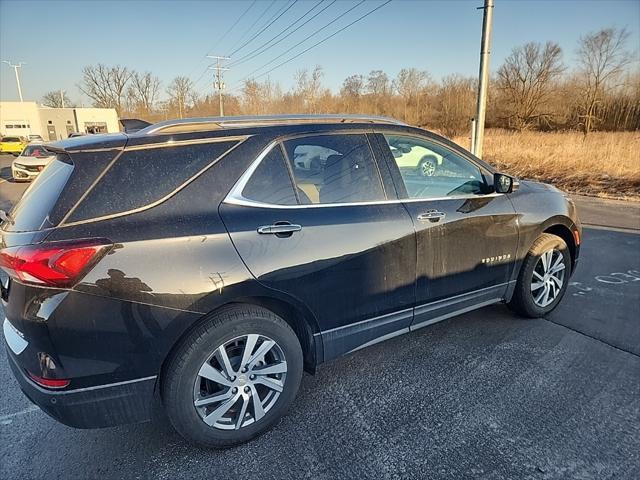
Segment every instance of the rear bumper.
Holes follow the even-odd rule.
[[[55,391],[42,388],[31,381],[26,375],[24,370],[20,368],[14,355],[6,348],[11,368],[24,394],[35,404],[51,417],[66,425],[77,428],[98,428],[146,421],[151,419],[153,410],[153,398],[156,376],[92,387],[61,391]]]

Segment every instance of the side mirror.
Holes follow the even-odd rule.
[[[505,174],[499,173],[494,173],[494,191],[497,193],[502,193],[506,194],[511,193],[516,190],[519,184],[516,179],[512,177]]]

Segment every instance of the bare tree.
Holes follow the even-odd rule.
[[[435,119],[435,124],[447,137],[454,137],[459,135],[468,130],[470,126],[470,120],[473,114],[475,108],[476,88],[476,81],[470,78],[466,78],[459,75],[452,75],[443,78],[440,85],[437,89],[435,97],[435,106],[436,114]]]
[[[153,111],[159,95],[160,85],[160,80],[149,72],[142,74],[133,71],[127,93],[131,107],[135,110],[147,115]]]
[[[193,97],[193,83],[187,76],[179,76],[174,78],[167,88],[167,93],[170,98],[170,103],[178,109],[179,118],[183,118],[186,109]]]
[[[118,66],[108,67],[102,64],[84,67],[83,72],[83,79],[79,86],[80,90],[86,95],[93,100],[94,106],[105,108],[115,108],[119,114],[122,113],[125,99],[125,91],[132,74],[132,72],[125,67]]]
[[[74,104],[67,97],[65,91],[57,90],[48,92],[42,97],[42,101],[41,103],[45,106],[53,108],[59,108],[70,107]]]
[[[321,81],[323,74],[322,67],[316,66],[310,74],[306,69],[296,72],[296,79],[297,85],[296,90],[296,94],[300,95],[303,100],[305,110],[309,113],[317,113],[317,106],[319,98],[323,92]]]
[[[581,86],[580,117],[582,129],[585,136],[589,134],[599,120],[596,114],[598,106],[602,101],[607,92],[616,86],[616,82],[621,76],[631,61],[631,57],[626,50],[626,43],[630,33],[625,29],[607,28],[599,31],[590,33],[580,38],[578,51],[579,75]]]
[[[550,113],[544,109],[557,80],[564,70],[561,47],[556,43],[548,42],[543,46],[539,43],[530,42],[520,47],[514,48],[498,71],[498,87],[504,95],[510,123],[518,129],[521,130],[530,126],[534,123],[549,117]]]
[[[360,100],[364,92],[364,77],[361,75],[351,75],[344,80],[340,91],[340,96],[343,102],[344,108],[347,112],[356,112],[359,108]]]
[[[372,98],[374,103],[374,113],[378,114],[383,113],[384,109],[383,105],[385,100],[391,96],[391,86],[388,75],[383,70],[374,70],[369,73],[367,80],[367,91]]]
[[[414,68],[402,68],[394,82],[394,86],[403,100],[404,120],[408,122],[415,122],[419,115],[421,109],[420,102],[421,95],[426,83],[429,79],[429,74],[424,71],[420,71]],[[414,111],[410,118],[408,114],[408,109],[410,105],[414,105]]]

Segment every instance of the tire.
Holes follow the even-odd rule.
[[[539,318],[546,315],[556,308],[566,291],[571,271],[571,255],[565,240],[555,235],[544,233],[534,241],[521,267],[514,294],[509,304],[510,308],[521,315],[531,318]],[[544,297],[546,290],[550,291],[548,297]],[[545,272],[545,264],[549,264],[548,270]],[[557,283],[561,277],[561,286]]]
[[[249,441],[272,427],[288,410],[298,391],[303,369],[303,354],[297,336],[285,321],[270,311],[257,306],[238,305],[224,308],[192,331],[182,340],[170,358],[161,380],[161,392],[163,405],[174,428],[186,439],[200,446],[216,448],[226,448]],[[250,352],[255,354],[269,347],[263,355],[245,372],[241,366],[247,344],[251,344]],[[251,374],[267,368],[279,373]],[[228,359],[226,370],[222,353],[223,347]],[[215,397],[224,397],[224,401],[211,401]],[[215,382],[211,377],[226,382],[226,384]],[[276,342],[270,348],[268,341]],[[255,402],[256,394],[260,405]],[[273,388],[281,388],[280,393]]]
[[[418,174],[423,177],[434,176],[437,168],[437,158],[432,155],[427,155],[422,158],[418,164]]]

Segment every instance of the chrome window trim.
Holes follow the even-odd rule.
[[[61,221],[56,228],[62,228],[116,218],[144,211],[152,208],[163,203],[193,182],[219,161],[244,143],[250,136],[245,136],[241,137],[217,137],[215,142],[206,140],[192,143],[214,143],[234,140],[227,140],[242,138],[234,146],[212,161],[172,191],[154,202],[137,208],[111,214],[68,223],[65,222],[75,210],[113,165],[122,154],[128,151],[127,149],[122,150],[110,163],[92,184],[89,188]],[[177,142],[170,144],[178,146]]]
[[[284,205],[267,203],[249,199],[243,196],[242,192],[253,174],[263,160],[270,152],[274,148],[283,142],[295,138],[342,134],[356,134],[371,133],[367,131],[355,130],[356,131],[308,133],[281,137],[269,143],[261,152],[242,175],[234,185],[225,198],[222,203],[233,205],[272,209],[326,208],[331,207],[358,206],[409,203],[449,200],[453,200],[457,199],[462,200],[478,198],[491,198],[504,195],[500,193],[493,193],[476,195],[472,194],[426,198],[417,198],[393,199],[357,202],[328,203],[289,205]],[[379,167],[376,160],[376,168],[379,169]],[[383,188],[384,191],[384,182],[382,182]]]

